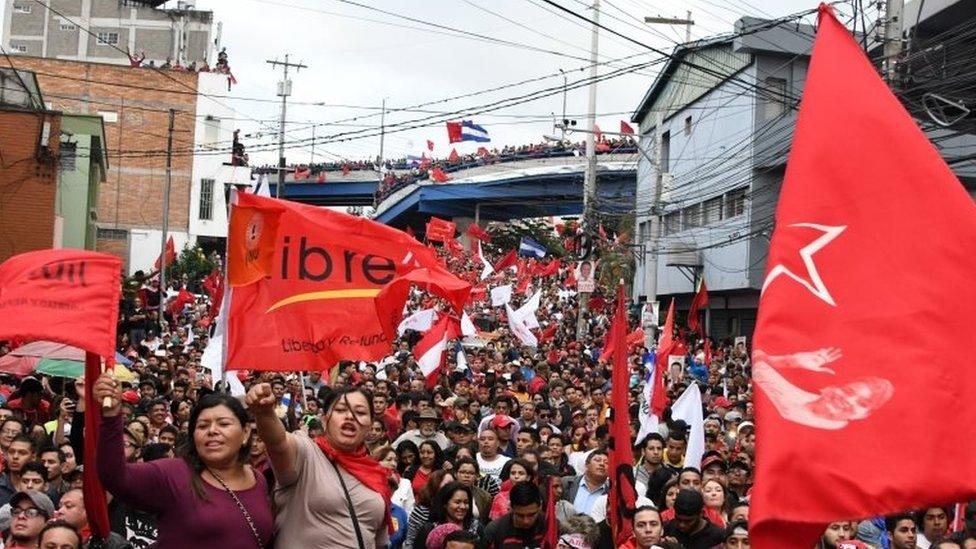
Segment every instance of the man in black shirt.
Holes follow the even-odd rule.
[[[515,485],[511,490],[510,496],[511,506],[511,512],[490,523],[485,531],[488,549],[514,549],[537,548],[541,547],[545,536],[545,521],[542,509],[542,498],[538,487],[529,482],[523,482]]]
[[[702,494],[694,490],[681,490],[678,494],[674,504],[675,518],[665,523],[664,528],[664,535],[665,539],[671,538],[681,544],[686,549],[709,549],[724,542],[725,534],[723,529],[707,520],[704,516],[704,502]]]

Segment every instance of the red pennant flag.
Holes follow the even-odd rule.
[[[623,284],[618,284],[616,306],[609,333],[609,337],[615,350],[612,357],[611,390],[611,414],[609,420],[609,434],[612,442],[609,454],[609,469],[612,480],[607,504],[615,547],[622,547],[633,534],[633,513],[636,502],[636,491],[634,483],[634,462],[631,441],[628,389],[630,377],[628,361],[629,356],[626,340],[628,321]]]
[[[704,338],[704,328],[701,322],[701,318],[700,311],[708,305],[708,295],[705,280],[701,280],[700,286],[691,303],[687,320],[688,328],[697,333]]]
[[[443,183],[451,180],[451,177],[446,173],[439,167],[433,167],[429,173],[430,179],[438,183]]]
[[[486,147],[480,146],[477,150],[477,154],[480,156],[485,157],[489,156],[489,151]]]
[[[277,229],[273,241],[271,271],[250,284],[232,287],[228,320],[227,362],[229,369],[328,370],[339,360],[378,360],[387,355],[391,339],[385,336],[375,297],[398,277],[420,269],[439,273],[456,282],[458,278],[442,270],[434,252],[401,231],[367,219],[313,206],[241,194],[231,213],[232,221],[240,208],[247,208],[267,220],[277,214]],[[236,243],[242,237],[231,230],[228,246],[232,255],[237,248],[247,253],[247,245]],[[233,272],[235,258],[230,257],[228,267]],[[253,240],[261,240],[262,230]],[[398,302],[401,312],[405,300]]]
[[[463,141],[462,132],[462,127],[460,122],[447,122],[446,125],[448,135],[448,139],[449,143],[454,143]]]
[[[493,266],[494,272],[499,272],[506,268],[516,265],[518,260],[517,255],[515,250],[511,250],[497,261]]]
[[[53,341],[77,347],[85,351],[87,413],[85,419],[85,461],[90,464],[83,473],[84,504],[93,533],[102,538],[110,533],[106,497],[97,475],[95,451],[101,418],[101,403],[95,401],[93,385],[102,371],[100,357],[104,357],[109,368],[113,365],[116,340],[116,323],[121,287],[122,262],[117,258],[106,254],[68,249],[29,252],[12,257],[0,265],[0,340]]]
[[[173,236],[169,236],[166,243],[165,256],[158,257],[154,264],[155,270],[160,270],[162,265],[163,257],[165,257],[165,262],[166,266],[170,265],[176,258],[175,245]]]
[[[426,142],[428,150],[432,152],[434,149],[434,142],[431,140],[427,140]]]
[[[488,233],[477,224],[475,223],[471,223],[466,230],[466,234],[471,237],[478,240],[485,242],[491,242],[492,238],[490,234]]]
[[[673,339],[675,308],[675,303],[672,299],[664,325],[661,331],[655,353],[655,365],[651,406],[651,412],[659,418],[663,418],[663,413],[667,405],[666,389],[663,375],[668,365],[668,357],[674,349],[675,343]]]
[[[626,121],[620,120],[620,133],[629,135],[633,135],[635,133],[633,128]]]
[[[454,240],[456,231],[456,223],[447,221],[433,216],[428,222],[426,226],[426,237],[428,241],[435,242],[446,242]]]
[[[448,161],[452,163],[456,163],[460,162],[460,157],[456,150],[457,149],[452,148],[450,155],[449,153]]]
[[[968,314],[976,304],[976,287],[972,280],[976,243],[976,208],[966,191],[895,95],[890,91],[857,43],[829,6],[821,4],[817,31],[795,134],[778,205],[754,337],[753,370],[757,431],[762,432],[755,461],[758,467],[751,502],[750,532],[753,547],[812,546],[827,523],[976,498],[976,486],[970,480],[976,440],[966,435],[976,414],[976,378],[958,352],[976,345],[976,334]],[[906,432],[918,450],[902,460]]]
[[[304,180],[310,178],[311,174],[311,170],[307,167],[301,167],[295,169],[294,174],[294,181]]]

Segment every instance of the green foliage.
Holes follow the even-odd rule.
[[[502,223],[490,223],[486,230],[492,237],[492,243],[485,246],[486,251],[490,251],[496,259],[513,249],[517,249],[522,236],[527,236],[537,241],[548,249],[546,259],[566,256],[567,252],[563,247],[561,239],[555,235],[553,226],[547,218],[525,218]]]
[[[176,285],[179,286],[181,282],[190,285],[195,285],[215,269],[219,268],[219,259],[215,256],[207,256],[199,246],[187,244],[179,254],[174,262],[167,267],[167,281],[178,281]]]

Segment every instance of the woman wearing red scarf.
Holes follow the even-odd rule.
[[[324,435],[313,440],[299,432],[287,433],[274,411],[275,399],[269,384],[263,383],[251,388],[245,400],[255,416],[258,433],[265,442],[278,485],[275,491],[276,518],[276,547],[373,549],[387,546],[393,524],[390,518],[390,489],[387,481],[388,473],[367,453],[364,442],[373,418],[370,398],[362,390],[349,386],[338,388],[323,400],[324,418]]]

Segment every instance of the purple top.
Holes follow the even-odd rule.
[[[200,501],[191,488],[192,469],[181,459],[162,459],[147,463],[126,464],[124,460],[122,418],[103,418],[97,449],[97,470],[99,478],[107,490],[124,503],[157,516],[158,536],[156,547],[190,549],[194,548],[211,549],[216,547],[255,548],[257,543],[242,513],[230,495],[224,490],[203,482],[209,501]],[[254,474],[256,485],[247,490],[235,492],[254,522],[264,546],[270,548],[274,525],[271,502],[267,494],[267,484],[262,474]]]

